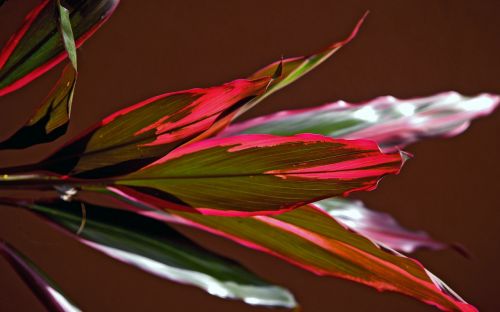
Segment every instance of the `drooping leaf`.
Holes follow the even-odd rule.
[[[0,149],[21,149],[35,145],[52,141],[63,135],[67,130],[69,119],[69,113],[76,81],[77,73],[70,63],[64,69],[61,76],[56,84],[45,99],[25,125],[3,142],[0,142]]]
[[[28,258],[8,243],[0,241],[0,253],[7,261],[31,290],[48,311],[67,312],[75,312],[80,311],[62,292],[59,287]]]
[[[317,200],[334,196],[345,196],[353,191],[374,189],[381,176],[398,173],[405,156],[399,153],[389,154],[382,154],[374,142],[362,140],[337,140],[317,135],[300,135],[289,137],[283,137],[268,135],[244,135],[235,137],[207,140],[178,148],[159,160],[135,172],[100,184],[114,184],[119,191],[131,194],[159,209],[177,209],[200,212],[204,214],[245,215],[282,212]]]
[[[0,97],[20,88],[41,75],[59,63],[67,57],[64,44],[58,31],[59,21],[54,17],[58,10],[56,0],[44,0],[26,16],[23,26],[11,37],[0,53]],[[75,46],[79,48],[110,16],[118,4],[119,0],[66,0],[61,4],[68,9],[75,41]],[[66,24],[64,17],[62,22]]]
[[[394,218],[388,214],[367,209],[361,201],[341,198],[330,198],[315,203],[314,205],[327,213],[340,223],[362,235],[395,250],[410,253],[420,248],[424,248],[436,250],[450,247],[450,244],[434,240],[428,234],[423,231],[412,231],[405,228],[398,224]]]
[[[366,12],[363,17],[359,20],[349,36],[344,40],[330,44],[329,46],[315,53],[305,56],[288,58],[277,61],[259,70],[250,76],[249,79],[257,79],[265,77],[271,77],[275,78],[270,83],[268,90],[264,93],[256,97],[224,117],[224,118],[216,122],[209,130],[192,140],[192,142],[200,141],[220,132],[234,119],[250,109],[275,92],[287,86],[308,73],[326,60],[341,48],[352,40],[356,35],[364,21],[368,13]]]
[[[257,118],[231,126],[224,131],[220,136],[229,136],[237,134],[245,134],[266,133],[280,135],[291,135],[299,133],[317,133],[337,138],[354,139],[362,138],[376,141],[384,151],[392,151],[421,139],[431,137],[447,137],[456,135],[467,129],[471,120],[490,113],[494,110],[500,101],[500,96],[492,94],[483,94],[473,97],[464,96],[454,92],[445,92],[434,96],[402,100],[390,96],[380,97],[362,104],[351,104],[341,101],[314,108],[291,111],[283,111],[267,116]]]
[[[238,217],[210,216],[174,210],[160,211],[151,208],[149,204],[129,195],[111,190],[110,194],[122,201],[120,207],[148,217],[173,223],[177,223],[196,228],[229,239],[247,247],[270,254],[318,275],[343,278],[370,286],[380,291],[392,291],[401,293],[435,306],[445,311],[477,311],[474,307],[468,304],[439,279],[427,270],[417,261],[402,255],[386,247],[381,246],[350,230],[320,209],[313,205],[302,206],[293,210],[278,215],[266,216]]]
[[[277,306],[292,308],[296,306],[296,302],[292,294],[284,288],[270,284],[249,271],[236,262],[215,254],[193,242],[162,222],[125,211],[87,204],[84,206],[85,212],[84,227],[82,224],[81,203],[60,201],[55,203],[37,204],[22,204],[49,222],[84,244],[122,262],[129,264],[154,275],[176,282],[198,287],[215,296],[230,299],[238,299],[254,305]]]

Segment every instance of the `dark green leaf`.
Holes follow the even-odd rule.
[[[62,40],[58,30],[60,26],[57,17],[58,13],[57,2],[53,0],[44,0],[26,16],[24,24],[10,39],[0,53],[0,96],[7,94],[25,85],[41,75],[59,63],[67,57],[65,49],[65,42],[70,53],[74,53],[74,49],[69,41]],[[67,0],[62,3],[69,12],[70,21],[62,15],[63,31],[67,40],[70,34],[66,30],[71,23],[75,41],[75,47],[81,46],[110,16],[118,4],[119,0]]]
[[[201,247],[162,222],[158,221],[125,211],[87,204],[83,207],[85,211],[85,222],[82,228],[82,208],[80,203],[76,202],[69,203],[61,201],[48,204],[28,205],[30,209],[57,225],[70,235],[79,232],[75,238],[86,245],[118,260],[137,267],[147,272],[169,280],[198,287],[215,296],[230,299],[240,299],[250,304],[270,306],[278,306],[291,308],[297,306],[294,297],[288,290],[268,283],[235,262],[215,254]]]

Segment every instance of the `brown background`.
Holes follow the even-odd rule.
[[[335,100],[360,101],[387,94],[402,97],[424,96],[449,89],[471,94],[487,91],[500,93],[498,74],[500,67],[500,1],[397,0],[393,1],[331,0],[283,1],[129,1],[123,2],[109,22],[79,51],[80,78],[77,88],[70,134],[56,143],[17,153],[5,152],[0,155],[2,166],[40,158],[99,118],[117,109],[162,92],[215,85],[244,76],[280,57],[303,55],[345,37],[366,8],[372,11],[357,38],[325,64],[292,86],[270,98],[246,116],[254,116],[286,108],[313,106]],[[464,134],[451,140],[437,139],[419,143],[407,149],[417,156],[408,163],[400,176],[385,179],[376,192],[358,194],[373,208],[390,212],[407,227],[425,230],[442,240],[462,242],[474,256],[470,261],[450,251],[434,252],[418,252],[415,256],[469,301],[484,311],[500,311],[498,296],[500,241],[499,182],[499,144],[500,113],[496,112],[493,116],[479,120]],[[170,283],[108,258],[58,234],[25,213],[2,207],[0,211],[0,237],[10,241],[44,268],[83,309],[89,311],[265,311],[234,301],[223,301],[194,288]],[[188,229],[183,232],[220,252],[233,257],[272,281],[289,287],[301,302],[305,311],[434,311],[431,307],[397,294],[377,292],[367,287],[331,278],[321,278],[267,255],[243,248],[231,242]],[[23,89],[1,99],[0,132],[4,137],[18,127],[43,97],[58,75],[57,69]],[[0,311],[37,311],[43,309],[36,299],[4,262],[0,259]],[[10,0],[0,10],[0,43],[4,43],[36,1]]]

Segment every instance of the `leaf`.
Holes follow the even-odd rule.
[[[68,11],[58,2],[61,35],[64,40],[65,48],[70,57],[71,65],[66,65],[58,81],[45,99],[25,125],[10,137],[4,141],[0,143],[0,149],[20,149],[47,142],[51,142],[66,133],[70,115],[72,102],[77,78],[77,64],[75,44]]]
[[[74,88],[76,83],[77,72],[70,63],[64,69],[61,76],[56,84],[31,118],[27,121],[25,125],[7,139],[0,143],[0,149],[23,149],[38,144],[50,142],[65,134],[69,121],[69,110],[71,106]]]
[[[31,289],[33,293],[44,306],[49,311],[73,312],[80,311],[61,291],[58,286],[29,259],[8,243],[0,241],[0,253],[7,261],[22,279]]]
[[[84,207],[86,212],[84,225],[82,228],[81,203],[75,202],[69,203],[60,201],[55,203],[41,204],[24,204],[30,209],[49,222],[84,244],[122,262],[129,264],[156,276],[180,283],[198,287],[215,296],[228,299],[239,299],[253,305],[276,306],[294,308],[297,304],[292,294],[286,289],[268,283],[246,269],[238,263],[215,254],[193,242],[162,222],[125,211],[87,204]]]
[[[53,17],[57,10],[55,1],[44,0],[33,9],[26,17],[23,25],[9,40],[0,53],[0,97],[20,88],[46,72],[66,58],[67,53],[58,31],[58,21]],[[75,40],[75,47],[80,47],[110,16],[118,4],[119,0],[66,0],[63,5],[68,9]],[[62,22],[66,24],[65,20],[63,16]]]
[[[330,198],[315,203],[314,205],[327,213],[340,223],[352,230],[383,245],[395,250],[410,253],[420,248],[424,248],[436,250],[450,247],[450,245],[433,239],[426,233],[422,231],[411,231],[399,225],[393,217],[388,214],[367,209],[361,201],[341,198]]]
[[[235,110],[213,125],[210,129],[191,141],[196,142],[210,137],[220,132],[233,120],[256,105],[275,92],[289,85],[311,71],[325,61],[342,47],[351,41],[356,35],[369,12],[366,12],[363,17],[359,20],[349,36],[344,40],[330,44],[329,46],[315,53],[306,56],[294,57],[280,60],[269,65],[259,70],[250,76],[249,79],[259,79],[265,77],[274,77],[270,84],[268,90]]]
[[[375,189],[378,179],[385,175],[398,173],[405,157],[399,153],[389,154],[382,154],[374,142],[361,140],[335,140],[317,135],[300,135],[289,137],[281,137],[269,135],[247,135],[229,138],[211,139],[178,148],[164,157],[134,173],[106,181],[87,182],[90,184],[116,185],[121,192],[134,194],[158,209],[178,209],[207,214],[234,215],[250,215],[268,213],[279,213],[317,200],[334,196],[345,196],[354,191]],[[63,182],[70,185],[74,182],[70,179]],[[78,180],[73,183],[78,186]]]
[[[60,22],[59,27],[62,34],[63,41],[66,52],[68,53],[68,57],[75,70],[77,70],[77,59],[76,46],[72,29],[69,11],[63,6],[61,4],[60,0],[57,0]]]
[[[114,176],[132,172],[154,161],[163,156],[173,149],[209,128],[215,121],[227,111],[232,109],[265,91],[271,78],[264,78],[256,80],[236,80],[219,86],[202,89],[201,88],[163,94],[146,100],[113,113],[64,146],[46,159],[37,164],[12,168],[3,168],[1,173],[9,173],[26,170],[44,170],[86,178]]]
[[[323,211],[313,205],[302,206],[293,210],[277,215],[268,216],[236,217],[210,216],[169,209],[165,212],[151,209],[148,204],[136,198],[110,190],[110,193],[121,201],[120,207],[151,218],[193,227],[229,239],[247,247],[270,254],[318,275],[342,278],[363,284],[381,291],[390,291],[397,292],[410,296],[446,311],[477,311],[474,307],[468,304],[439,279],[427,270],[417,261],[402,255],[386,247],[382,247],[345,227]]]
[[[341,101],[310,109],[279,112],[271,115],[257,118],[231,126],[223,132],[220,136],[231,136],[237,134],[247,134],[266,133],[278,135],[291,135],[299,133],[317,133],[337,138],[354,139],[362,138],[375,141],[380,145],[383,151],[390,152],[424,138],[437,137],[448,137],[456,135],[466,130],[471,120],[491,113],[496,107],[500,101],[500,96],[492,94],[483,94],[473,97],[464,96],[454,92],[445,92],[433,96],[404,100],[400,100],[390,96],[380,97],[365,103],[357,104],[351,104]]]

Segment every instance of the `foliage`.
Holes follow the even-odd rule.
[[[402,293],[447,311],[477,311],[419,263],[399,252],[409,253],[418,248],[441,249],[451,245],[430,238],[425,232],[406,230],[388,215],[368,210],[361,202],[343,198],[356,191],[373,190],[383,176],[398,173],[410,155],[400,149],[423,138],[454,136],[465,130],[472,119],[492,112],[500,101],[498,95],[486,94],[470,97],[451,92],[420,98],[401,100],[388,96],[359,104],[349,104],[341,101],[310,109],[282,112],[230,125],[233,120],[275,92],[289,85],[323,62],[354,38],[366,14],[347,38],[310,55],[279,60],[246,77],[217,86],[161,94],[120,110],[104,118],[37,163],[1,169],[0,188],[7,193],[13,189],[59,192],[57,196],[33,198],[5,195],[0,198],[2,204],[28,210],[83,244],[116,259],[168,280],[195,286],[221,298],[240,299],[249,304],[295,308],[298,304],[290,291],[262,279],[238,263],[205,249],[172,228],[169,224],[181,224],[229,239],[250,248],[270,254],[316,274],[343,278],[379,289]],[[77,78],[77,49],[109,18],[118,4],[117,0],[54,1],[44,0],[29,13],[19,31],[14,34],[0,53],[0,96],[17,90],[68,58],[60,79],[24,125],[0,144],[0,149],[21,149],[55,140],[65,133],[70,121],[72,100]],[[61,311],[79,310],[37,266],[7,242],[0,242],[1,253],[49,309]]]

